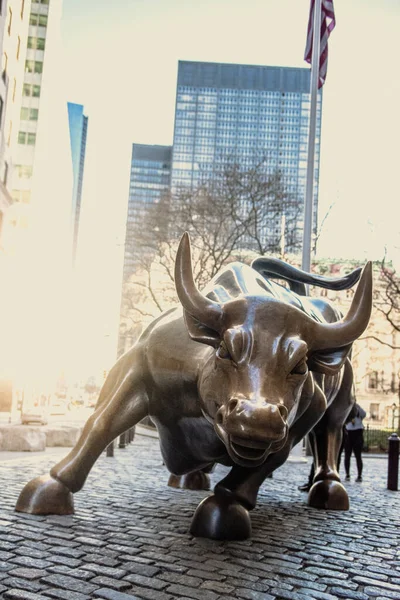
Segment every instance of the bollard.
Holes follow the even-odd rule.
[[[398,480],[399,458],[399,453],[400,439],[396,433],[393,433],[388,439],[389,443],[388,452],[388,478],[387,489],[394,491],[398,491]]]
[[[118,447],[122,449],[126,448],[127,442],[127,432],[122,433],[119,438],[119,443]]]
[[[106,456],[109,457],[114,457],[114,442],[112,442],[107,446],[106,451]]]

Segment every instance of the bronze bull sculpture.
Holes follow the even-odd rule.
[[[352,368],[348,357],[353,343],[367,327],[372,306],[372,270],[369,262],[364,269],[349,311],[344,319],[327,301],[299,296],[276,283],[263,278],[256,270],[265,271],[262,258],[255,262],[254,268],[234,262],[216,276],[203,294],[197,289],[193,279],[189,237],[185,233],[178,249],[175,270],[176,288],[182,307],[167,311],[150,325],[133,348],[121,357],[111,371],[103,387],[94,413],[88,420],[75,447],[45,476],[34,479],[24,487],[17,502],[16,510],[36,514],[73,514],[73,494],[81,489],[95,461],[111,441],[149,415],[157,426],[162,455],[169,472],[178,475],[207,471],[215,462],[231,466],[230,472],[198,506],[191,525],[192,535],[218,539],[245,539],[251,534],[250,509],[254,508],[259,488],[267,476],[286,461],[292,447],[311,431],[316,472],[307,502],[311,507],[345,510],[349,507],[348,495],[340,480],[336,465],[343,424],[354,402]],[[338,281],[345,287],[359,278],[358,270]],[[319,278],[298,271],[308,283]]]

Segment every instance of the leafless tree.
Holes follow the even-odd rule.
[[[142,221],[136,224],[134,235],[138,250],[136,271],[124,285],[122,311],[125,333],[131,331],[137,322],[149,320],[176,301],[173,280],[174,261],[178,242],[183,232],[189,231],[192,243],[195,281],[201,289],[225,264],[237,259],[248,261],[256,255],[272,254],[282,256],[286,251],[295,252],[300,249],[301,241],[299,226],[303,210],[303,202],[288,192],[284,177],[278,170],[269,175],[266,160],[260,159],[255,165],[245,168],[233,161],[225,166],[219,176],[208,179],[204,173],[195,188],[182,188],[165,195],[157,202],[149,205]]]

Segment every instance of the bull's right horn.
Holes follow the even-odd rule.
[[[198,289],[194,281],[192,269],[190,241],[189,235],[186,231],[182,237],[177,252],[175,266],[175,284],[178,297],[184,309],[191,315],[203,324],[216,331],[220,330],[223,313],[221,305],[204,296]]]
[[[368,262],[365,266],[358,285],[349,310],[346,316],[342,320],[332,323],[323,324],[319,323],[315,325],[315,339],[312,345],[315,349],[322,350],[345,346],[352,343],[359,337],[360,337],[368,325],[372,308],[372,290],[373,286],[372,275],[372,263]]]

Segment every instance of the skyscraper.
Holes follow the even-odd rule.
[[[178,72],[171,180],[172,190],[184,186],[195,187],[201,180],[214,178],[232,159],[245,169],[264,158],[269,174],[279,170],[284,175],[287,191],[303,203],[305,195],[308,131],[310,107],[310,69],[179,61]],[[322,96],[319,92],[317,110],[316,155],[314,178],[314,224],[316,224],[317,208]],[[298,229],[301,238],[303,223],[299,222]]]
[[[26,5],[24,11],[27,15],[27,35],[19,40],[20,51],[23,62],[23,78],[17,92],[20,96],[19,109],[13,120],[11,136],[15,143],[12,154],[12,166],[9,184],[13,203],[8,212],[8,230],[9,252],[30,255],[32,248],[40,247],[44,255],[51,246],[53,255],[57,247],[63,253],[69,236],[72,183],[72,170],[69,138],[67,102],[60,71],[60,61],[62,50],[60,27],[63,0],[35,0]],[[19,15],[16,10],[12,23],[19,21]],[[19,8],[25,3],[18,2]]]
[[[134,237],[134,229],[135,225],[140,227],[146,214],[146,210],[151,204],[159,202],[162,195],[168,192],[170,187],[170,178],[172,150],[171,146],[133,144],[132,152],[129,195],[125,245],[123,279],[127,280],[139,263],[140,252],[142,251]]]
[[[83,114],[84,107],[82,105],[68,102],[68,109],[71,149],[73,173],[73,191],[71,216],[72,222],[73,248],[73,257],[75,260],[79,227],[79,223],[81,204],[84,169],[88,122],[88,117]]]

